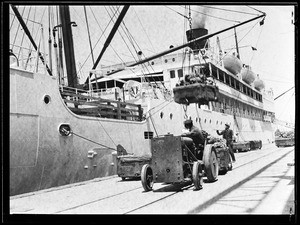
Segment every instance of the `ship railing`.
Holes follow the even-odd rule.
[[[33,72],[46,71],[46,68],[41,62],[38,55],[40,53],[46,60],[47,56],[48,55],[42,52],[38,52],[32,48],[32,49],[24,47],[15,44],[10,46],[12,50],[14,47],[14,51],[11,50],[10,59],[10,65],[12,66],[16,66],[24,70]]]
[[[65,103],[71,111],[75,113],[75,114],[93,117],[98,117],[118,119],[128,120],[135,121],[143,121],[143,109],[140,104],[136,104],[125,102],[118,100],[114,100],[97,97],[91,96],[90,91],[70,87],[60,86],[60,92]]]

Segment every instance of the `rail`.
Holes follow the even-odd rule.
[[[142,121],[143,117],[143,110],[141,105],[114,100],[106,99],[98,97],[91,96],[91,92],[84,90],[75,88],[60,86],[60,92],[63,99],[65,103],[71,111],[75,113],[75,114],[93,117],[98,117],[118,119],[136,121]]]

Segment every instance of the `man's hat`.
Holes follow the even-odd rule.
[[[225,123],[225,126],[231,127],[230,126],[228,123]]]
[[[184,125],[189,125],[193,123],[192,120],[189,119],[184,121]]]

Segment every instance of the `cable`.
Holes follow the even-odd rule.
[[[118,150],[113,148],[112,148],[102,144],[96,142],[84,137],[77,134],[72,131],[69,131],[69,132],[65,130],[66,129],[62,129],[66,131],[64,132],[67,132],[74,135],[86,140],[99,145],[108,149],[116,151],[114,150]]]
[[[252,13],[244,12],[233,10],[219,8],[215,7],[207,6],[200,6],[203,7],[210,8],[220,10],[226,11],[239,13],[244,14],[253,15],[257,16],[257,14]]]
[[[101,121],[97,119],[97,120],[102,127],[105,132],[111,140],[115,146],[117,146],[111,137],[103,126],[101,122],[99,122]],[[98,114],[101,118],[101,114],[99,113]]]
[[[203,15],[218,19],[231,22],[235,22],[240,23],[240,21],[231,20],[218,17],[210,15],[200,12],[196,10],[191,9],[191,11],[196,12]]]

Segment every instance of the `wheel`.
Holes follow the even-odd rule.
[[[216,180],[217,180],[217,178],[219,170],[219,166],[217,157],[216,152],[214,148],[211,144],[207,145],[206,145],[204,150],[203,157],[204,167],[205,173],[209,181],[212,182]]]
[[[141,179],[142,185],[145,191],[149,191],[152,190],[153,184],[154,183],[153,180],[153,171],[151,167],[149,166],[151,165],[146,164],[144,165],[143,166],[141,172]]]
[[[193,163],[193,170],[192,172],[193,182],[196,190],[198,190],[202,189],[203,182],[203,178],[202,167],[200,161],[197,161]]]
[[[121,177],[123,182],[124,181],[126,180],[126,177]]]
[[[232,171],[233,166],[232,165],[232,158],[230,154],[229,155],[229,160],[228,167],[228,171]]]

